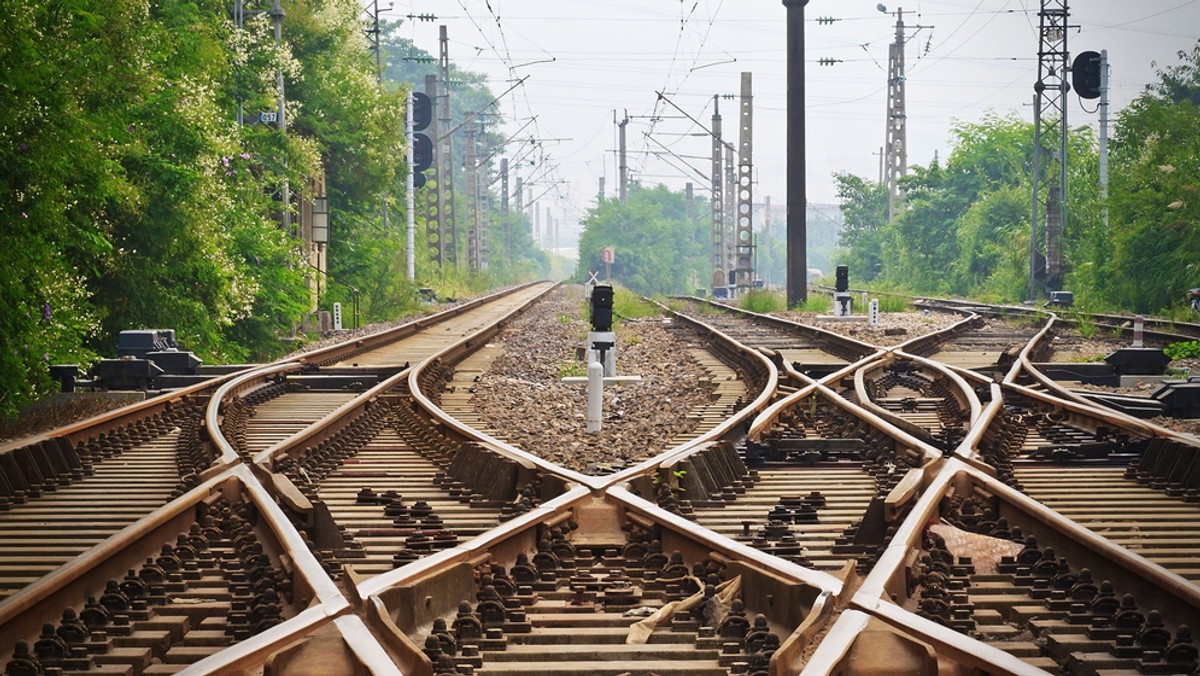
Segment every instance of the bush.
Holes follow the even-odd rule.
[[[659,307],[633,292],[623,287],[617,286],[614,289],[614,316],[627,319],[658,316],[662,313]]]
[[[803,311],[821,313],[827,313],[832,311],[833,303],[831,296],[821,294],[809,295],[806,302],[798,305],[793,309],[797,311]]]
[[[754,289],[741,296],[738,305],[741,309],[762,314],[784,311],[786,310],[786,299],[782,294],[762,289]]]
[[[878,297],[880,312],[896,313],[897,312],[906,312],[911,310],[910,300],[902,296],[890,295],[882,295]]]
[[[1170,344],[1164,349],[1164,353],[1173,360],[1189,358],[1200,358],[1200,341],[1185,341]]]

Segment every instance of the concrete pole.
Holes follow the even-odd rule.
[[[1031,180],[1032,188],[1030,260],[1030,266],[1028,296],[1027,300],[1032,303],[1037,297],[1037,249],[1040,188],[1039,182],[1040,176],[1040,166],[1042,149],[1041,144],[1041,96],[1036,92],[1033,97],[1034,113],[1034,139]]]
[[[807,302],[807,270],[806,175],[804,43],[804,8],[809,0],[783,0],[787,13],[786,21],[787,43],[787,277],[787,306],[791,308]]]
[[[619,124],[619,198],[622,203],[627,202],[628,171],[626,151],[626,127],[629,121],[628,115]]]
[[[1099,147],[1099,176],[1100,192],[1103,205],[1103,220],[1106,232],[1109,224],[1109,211],[1107,203],[1109,178],[1108,171],[1109,79],[1107,50],[1102,50],[1100,68],[1100,104],[1099,108],[1100,124]]]
[[[414,178],[412,169],[414,165],[413,149],[414,129],[413,119],[414,103],[413,91],[410,87],[407,98],[406,132],[408,140],[407,161],[409,169],[406,188],[406,234],[407,256],[406,262],[407,278],[410,282],[415,280],[415,219]],[[386,218],[387,202],[385,198],[384,206],[385,222],[385,232],[387,227]]]
[[[276,79],[278,102],[278,129],[285,142],[287,134],[285,84],[282,69],[277,69]],[[290,186],[285,176],[281,186],[281,199],[282,203],[281,216],[282,225],[285,231],[290,233],[291,225],[290,200]],[[286,14],[279,0],[274,0],[274,4],[269,13],[274,25],[274,32],[275,42],[278,47],[282,44],[282,24]],[[286,156],[282,162],[286,169]]]

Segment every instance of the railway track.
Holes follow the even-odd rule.
[[[42,672],[121,674],[215,673],[584,674],[1003,673],[1192,673],[1198,654],[1185,627],[1200,624],[1200,553],[1194,544],[1200,497],[1200,449],[1191,438],[1067,397],[1030,377],[1040,326],[978,320],[978,310],[948,331],[883,349],[808,327],[689,300],[670,301],[677,320],[708,336],[694,355],[725,389],[693,414],[701,424],[620,471],[592,476],[558,466],[504,440],[503,429],[481,429],[463,386],[489,365],[488,345],[511,317],[550,288],[526,287],[399,328],[208,384],[0,450],[0,590],[0,655],[7,675]]]

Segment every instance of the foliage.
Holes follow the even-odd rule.
[[[582,362],[576,361],[565,361],[560,364],[555,377],[559,379],[567,377],[587,377],[587,365]]]
[[[1182,63],[1159,73],[1162,81],[1152,86],[1117,115],[1116,132],[1112,147],[1113,167],[1109,201],[1111,232],[1103,239],[1112,257],[1095,261],[1099,270],[1091,280],[1118,305],[1146,313],[1176,303],[1200,278],[1200,140],[1195,130],[1200,127],[1200,44],[1191,50],[1179,54]]]
[[[1200,341],[1184,341],[1170,344],[1164,349],[1164,353],[1172,360],[1195,358],[1200,358]]]
[[[873,282],[880,273],[883,265],[882,255],[883,251],[880,232],[887,222],[887,186],[852,174],[840,173],[834,175],[841,210],[844,220],[843,227],[839,234],[838,245],[842,249],[836,259],[839,264],[845,264],[865,283]]]
[[[1079,312],[1071,312],[1068,316],[1081,336],[1086,339],[1090,338],[1095,335],[1098,328],[1093,317],[1085,313]]]
[[[356,228],[378,211],[380,193],[394,192],[403,148],[401,94],[378,87],[362,36],[360,8],[353,0],[298,0],[288,5],[283,41],[277,45],[269,17],[259,14],[235,30],[224,1],[92,0],[52,3],[19,0],[0,4],[5,36],[0,45],[0,172],[0,242],[10,257],[0,272],[0,327],[6,338],[0,354],[0,417],[8,417],[51,388],[46,363],[87,363],[113,350],[118,330],[143,327],[176,328],[184,345],[208,361],[264,360],[278,354],[309,308],[309,279],[298,233],[279,228],[280,196],[286,183],[293,196],[309,194],[325,174],[332,204],[335,238],[329,254],[336,269],[345,259],[371,316],[393,314],[411,298],[395,263],[404,240]],[[269,125],[236,123],[239,103],[250,121],[278,107],[276,76],[282,72],[287,90],[287,135]]]
[[[738,305],[741,309],[762,314],[786,311],[786,297],[784,293],[762,289],[754,289],[741,296],[738,300]]]
[[[885,294],[877,296],[880,312],[894,313],[899,312],[907,312],[913,310],[909,299],[905,297],[896,295]]]
[[[698,217],[689,218],[685,196],[660,185],[650,189],[634,186],[627,192],[627,202],[607,198],[589,211],[585,219],[579,245],[580,267],[577,277],[582,283],[585,269],[602,269],[601,251],[606,247],[613,247],[616,261],[611,265],[612,277],[634,292],[645,295],[677,293],[707,285],[710,270],[705,246],[708,240],[707,228]]]
[[[828,313],[832,311],[833,305],[833,300],[831,296],[823,294],[809,294],[805,302],[794,307],[793,310],[805,312]]]
[[[618,285],[614,287],[614,317],[629,319],[655,317],[662,315],[659,307],[640,296]]]

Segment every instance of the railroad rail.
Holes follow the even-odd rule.
[[[666,303],[675,320],[706,337],[702,364],[730,384],[694,416],[703,423],[621,471],[592,475],[566,469],[505,441],[502,430],[484,429],[457,387],[487,368],[489,344],[514,316],[553,288],[545,283],[511,290],[402,327],[217,380],[0,449],[0,659],[7,674],[329,673],[416,674],[879,674],[940,672],[1157,674],[1194,672],[1198,653],[1187,627],[1200,625],[1200,447],[1195,440],[1071,395],[1040,373],[1055,317],[1002,323],[974,305],[950,308],[964,317],[950,329],[893,347],[877,347],[818,329],[692,298]]]

